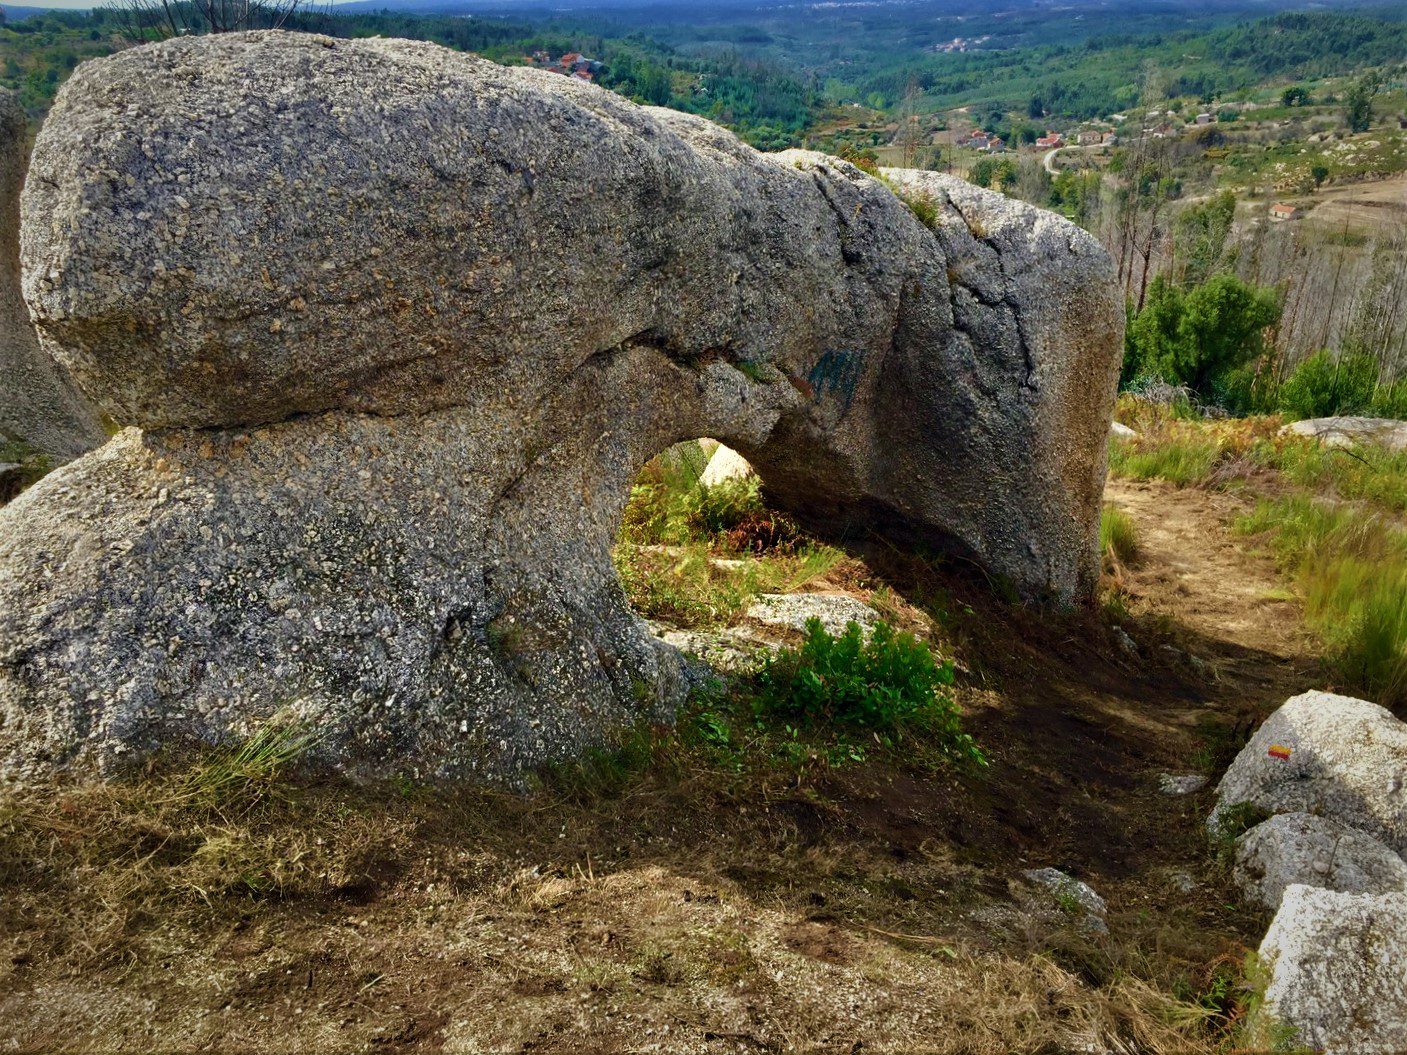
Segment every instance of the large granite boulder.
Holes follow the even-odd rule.
[[[1407,894],[1366,895],[1337,892],[1304,885],[1290,885],[1258,952],[1269,974],[1263,1010],[1294,1034],[1275,1051],[1299,1045],[1329,1055],[1398,1055],[1407,1049],[1407,906]]]
[[[1123,315],[1107,256],[1089,235],[1049,214],[935,175],[922,180],[939,220],[931,230],[880,181],[823,154],[760,154],[705,120],[632,104],[602,89],[538,71],[506,68],[424,43],[254,33],[162,42],[81,66],[63,88],[36,147],[24,212],[25,291],[44,345],[127,431],[34,487],[0,515],[0,769],[116,765],[163,745],[218,741],[283,708],[317,721],[324,758],[358,772],[513,776],[647,720],[667,720],[687,689],[681,658],[628,609],[609,557],[632,478],[647,459],[681,439],[715,436],[756,467],[773,501],[822,534],[951,548],[1033,597],[1068,604],[1091,596],[1096,580],[1095,536]]]
[[[19,454],[36,453],[64,462],[99,445],[106,437],[98,416],[67,375],[40,347],[20,290],[19,229],[20,199],[29,153],[29,132],[26,116],[13,93],[0,89],[0,441],[20,441]],[[0,494],[0,502],[10,495]]]
[[[1348,893],[1407,893],[1407,862],[1379,841],[1359,831],[1329,819],[1305,813],[1278,814],[1251,829],[1237,841],[1234,879],[1250,900],[1272,911],[1278,908],[1286,889],[1295,883]]]
[[[1381,445],[1392,451],[1407,450],[1407,422],[1391,419],[1356,416],[1334,416],[1322,418],[1300,420],[1286,425],[1280,430],[1282,434],[1312,438],[1329,447],[1347,447],[1361,443]]]
[[[1322,691],[1310,691],[1290,699],[1265,721],[1235,759],[1217,787],[1217,803],[1208,823],[1214,834],[1224,829],[1236,806],[1244,804],[1266,813],[1313,813],[1368,834],[1400,855],[1407,851],[1407,724],[1374,703]]]

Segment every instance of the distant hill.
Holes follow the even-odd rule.
[[[43,7],[0,5],[0,9],[4,14],[6,19],[12,21],[19,21],[32,16],[48,13],[52,9]]]

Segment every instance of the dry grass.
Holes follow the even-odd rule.
[[[1097,945],[1020,907],[1005,917],[1015,934],[974,932],[966,911],[991,902],[977,870],[938,850],[901,866],[876,843],[807,835],[779,804],[790,798],[775,773],[745,777],[704,770],[696,759],[636,778],[617,798],[573,802],[545,792],[525,800],[476,791],[266,782],[256,796],[200,801],[177,791],[203,782],[201,767],[121,787],[47,789],[5,797],[0,830],[4,982],[0,1019],[21,1049],[119,1051],[135,1035],[148,1050],[354,1050],[383,1045],[471,1050],[662,1047],[683,1052],[752,1047],[786,1051],[862,1041],[875,1049],[994,1053],[1059,1050],[1094,1042],[1115,1050],[1211,1052],[1220,1034],[1213,1012],[1173,992],[1192,934],[1168,956],[1136,914],[1114,924],[1119,941]],[[129,998],[138,993],[157,1000],[159,1016]]]
[[[1134,479],[1157,479],[1179,486],[1236,486],[1264,471],[1267,452],[1273,448],[1281,421],[1278,417],[1205,420],[1181,416],[1175,409],[1122,394],[1116,407],[1116,419],[1138,432],[1137,440],[1110,443],[1109,462],[1111,474]]]

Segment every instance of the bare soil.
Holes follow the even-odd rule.
[[[1315,205],[1304,221],[1326,233],[1338,232],[1346,229],[1373,235],[1407,221],[1407,172],[1379,179],[1325,186],[1313,195]]]
[[[1119,620],[1138,648],[1127,653],[1101,611],[1055,617],[1008,606],[959,572],[929,582],[898,558],[870,555],[843,584],[861,598],[883,583],[902,599],[941,588],[952,598],[942,646],[960,662],[959,699],[991,764],[983,770],[921,769],[889,755],[849,768],[733,772],[662,745],[652,766],[597,794],[549,787],[529,797],[450,787],[358,786],[306,778],[237,812],[171,810],[143,789],[55,788],[0,797],[0,1051],[673,1051],[912,1050],[965,1052],[1206,1051],[1227,1043],[1245,994],[1226,987],[1267,921],[1238,900],[1202,828],[1211,792],[1173,799],[1158,791],[1160,773],[1218,772],[1255,722],[1289,695],[1319,683],[1313,645],[1269,564],[1227,533],[1234,496],[1112,480],[1107,496],[1135,519],[1143,557],[1113,572],[1130,613]],[[1020,879],[1023,870],[1054,865],[1090,883],[1109,903],[1109,937],[1091,937]]]

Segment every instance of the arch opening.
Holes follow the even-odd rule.
[[[740,453],[709,436],[674,444],[650,459],[633,479],[613,545],[613,562],[630,607],[660,633],[724,631],[745,622],[761,601],[784,593],[837,591],[839,585],[829,578],[848,558],[843,548],[814,538],[798,520],[769,500],[763,476]]]

